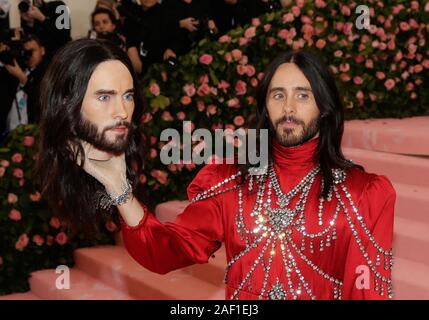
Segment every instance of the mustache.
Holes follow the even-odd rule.
[[[131,128],[131,123],[127,121],[120,121],[112,125],[108,126],[103,129],[103,133],[109,130],[114,129],[120,127],[126,127],[129,131]]]
[[[293,116],[285,116],[279,119],[275,122],[275,127],[279,126],[282,123],[288,121],[292,122],[299,125],[305,126],[305,122]]]

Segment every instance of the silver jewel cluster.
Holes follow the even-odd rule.
[[[238,184],[228,188],[220,189],[225,185],[240,176],[242,172],[238,172],[195,197],[192,202],[205,199],[231,190],[238,189],[238,212],[236,218],[236,224],[241,240],[245,241],[246,247],[229,261],[226,267],[224,280],[226,284],[229,269],[236,263],[251,252],[258,252],[256,258],[232,295],[229,299],[238,299],[239,292],[249,285],[253,275],[258,266],[262,267],[264,274],[262,286],[258,294],[259,299],[272,299],[276,300],[297,299],[305,293],[312,300],[317,299],[298,266],[296,259],[300,259],[329,283],[332,288],[332,299],[341,300],[343,282],[330,275],[314,263],[310,257],[318,251],[320,253],[329,249],[337,238],[336,222],[340,213],[344,214],[353,236],[374,276],[374,288],[382,296],[386,294],[385,287],[389,298],[393,298],[393,294],[391,278],[384,277],[379,270],[383,261],[384,270],[393,270],[393,256],[392,249],[387,250],[382,248],[372,235],[365,223],[344,183],[346,179],[346,171],[339,169],[333,169],[334,184],[326,199],[320,197],[318,208],[318,224],[322,229],[315,233],[311,233],[306,230],[305,211],[309,193],[320,170],[319,165],[313,169],[288,193],[283,193],[279,183],[272,162],[261,175],[250,175],[248,186],[249,192],[255,187],[257,191],[256,200],[250,215],[253,224],[247,225],[244,218],[243,199],[243,193],[244,185]],[[283,276],[274,275],[276,280],[268,289],[268,283],[270,278],[273,260],[276,256],[281,259],[285,272]],[[377,252],[375,260],[367,253],[363,240],[358,233],[354,221],[358,223]],[[325,202],[331,202],[333,198],[337,199],[337,205],[327,221],[323,221],[324,206]],[[298,232],[301,243],[297,244],[291,235]],[[296,204],[291,208],[292,199],[297,199]],[[352,208],[352,212],[347,208],[346,203]]]
[[[106,210],[113,206],[117,206],[126,203],[132,192],[132,187],[131,182],[127,179],[124,187],[122,193],[116,196],[109,195],[107,192],[101,192],[99,191],[97,192],[98,196],[98,207],[102,209]]]

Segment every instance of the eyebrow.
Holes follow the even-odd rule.
[[[305,91],[312,92],[312,89],[310,87],[302,86],[298,86],[296,87],[292,87],[293,90],[298,91]],[[274,87],[269,90],[269,93],[276,91],[286,92],[285,88],[283,87]]]
[[[116,95],[117,93],[117,91],[115,90],[111,90],[101,89],[94,92],[94,95]],[[129,89],[123,94],[134,93],[135,93],[135,89]]]

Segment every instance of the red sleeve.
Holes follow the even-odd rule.
[[[151,271],[162,274],[196,263],[206,263],[212,254],[219,249],[223,240],[223,222],[221,208],[216,197],[206,199],[192,203],[178,216],[175,221],[163,224],[149,211],[145,208],[145,215],[137,226],[130,227],[121,219],[121,228],[125,246],[131,256],[140,264]],[[209,165],[201,170],[188,188],[188,194],[192,195],[201,192],[218,179],[215,166]]]
[[[357,204],[357,208],[375,241],[385,250],[390,250],[392,245],[394,214],[394,208],[396,197],[396,193],[392,185],[386,177],[373,175],[365,187]],[[375,282],[375,276],[363,254],[355,238],[352,235],[347,255],[344,276],[342,299],[348,300],[353,299],[388,299],[388,287],[386,283],[378,281],[378,291]],[[358,220],[354,219],[354,224],[364,247],[377,272],[388,279],[391,279],[391,269],[385,270],[384,266],[385,258],[383,254],[379,254],[374,245],[368,238]],[[378,253],[380,256],[380,265],[376,266],[376,259]],[[369,286],[363,286],[367,279]],[[383,295],[381,295],[381,286],[383,286]],[[386,261],[389,266],[390,258]]]

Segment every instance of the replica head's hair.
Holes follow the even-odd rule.
[[[333,183],[332,168],[339,168],[345,169],[354,167],[363,168],[346,160],[341,150],[341,144],[344,128],[344,110],[335,81],[328,68],[316,55],[305,51],[292,51],[282,53],[275,58],[269,65],[264,72],[264,76],[258,88],[257,99],[257,112],[255,124],[252,128],[259,129],[269,129],[269,147],[270,153],[269,158],[271,158],[271,140],[275,135],[270,124],[270,120],[266,104],[268,90],[272,79],[278,68],[285,63],[294,63],[301,71],[310,83],[320,115],[319,122],[319,141],[315,158],[320,162],[321,170],[325,182],[324,184],[323,195],[326,197]],[[247,169],[251,165],[246,165]]]
[[[126,66],[133,78],[133,83],[135,91],[135,105],[130,132],[129,144],[125,152],[127,167],[127,176],[132,182],[134,194],[138,198],[139,193],[135,192],[140,171],[143,165],[142,147],[143,137],[138,125],[142,112],[142,104],[138,86],[138,81],[128,56],[120,49],[110,42],[101,40],[81,39],[69,43],[58,52],[53,59],[42,81],[40,99],[42,112],[40,124],[40,141],[37,171],[41,183],[42,193],[46,198],[56,214],[68,225],[72,234],[81,231],[89,236],[99,233],[99,226],[111,219],[110,215],[117,209],[115,207],[107,211],[97,208],[97,202],[94,196],[98,191],[103,191],[104,187],[94,178],[85,172],[81,166],[76,165],[76,159],[83,159],[84,151],[79,140],[78,131],[78,126],[81,119],[81,107],[91,77],[97,66],[105,61],[118,60]]]

